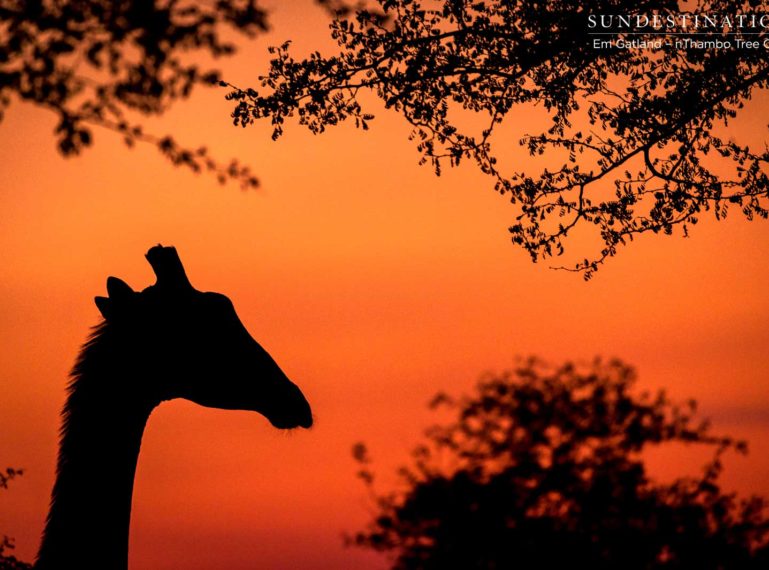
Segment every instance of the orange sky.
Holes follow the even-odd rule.
[[[381,111],[366,134],[348,124],[315,138],[294,125],[277,144],[270,141],[268,124],[244,130],[231,128],[222,90],[199,93],[152,126],[156,133],[170,131],[193,146],[205,142],[220,158],[236,155],[255,167],[263,189],[246,193],[169,166],[151,147],[126,150],[115,136],[97,131],[97,146],[79,159],[65,161],[57,155],[51,135],[54,117],[27,105],[13,105],[0,127],[0,339],[0,465],[24,466],[28,473],[0,496],[0,532],[16,536],[20,558],[34,558],[53,479],[58,425],[67,373],[90,326],[99,320],[92,296],[103,293],[106,276],[117,275],[138,289],[155,281],[142,254],[156,242],[177,246],[195,287],[229,294],[246,326],[309,397],[318,420],[311,432],[279,433],[257,414],[208,410],[180,401],[165,404],[150,418],[137,473],[131,536],[131,569],[211,568],[215,567],[308,570],[384,567],[376,557],[342,547],[341,533],[358,529],[369,513],[365,492],[356,479],[350,448],[355,441],[367,441],[385,482],[431,419],[424,405],[437,390],[468,391],[482,372],[510,367],[516,355],[536,354],[552,360],[589,359],[596,354],[621,357],[639,369],[642,388],[666,386],[675,398],[695,397],[719,430],[750,439],[751,455],[728,459],[725,480],[729,486],[769,495],[769,360],[768,223],[743,221],[735,214],[724,223],[702,222],[689,238],[641,238],[586,283],[576,275],[533,264],[509,243],[507,230],[514,212],[469,165],[436,179],[406,139],[409,128],[399,116]],[[326,44],[321,12],[307,2],[292,2],[273,8],[274,36],[258,40],[226,67],[228,78],[245,85],[265,68],[265,46],[293,37],[298,51]],[[684,456],[656,458],[663,474],[692,468]],[[767,100],[754,107],[765,122]]]

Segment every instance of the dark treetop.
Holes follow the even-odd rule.
[[[393,492],[380,493],[374,486],[374,476],[365,447],[359,443],[354,452],[374,502],[370,525],[349,539],[355,545],[391,554],[394,570],[580,568],[643,570],[654,569],[762,569],[769,564],[768,520],[765,501],[755,497],[742,501],[720,488],[721,456],[730,447],[744,452],[746,444],[712,433],[707,423],[697,419],[694,404],[676,405],[663,392],[653,395],[635,392],[633,369],[618,361],[591,364],[552,366],[531,359],[510,372],[484,378],[472,394],[456,399],[439,395],[434,404],[448,406],[454,419],[427,430],[424,444],[416,447],[408,466],[401,470],[402,485]],[[649,450],[661,447],[680,453],[686,444],[712,448],[715,453],[699,474],[656,482],[647,465]]]

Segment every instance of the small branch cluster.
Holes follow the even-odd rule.
[[[30,570],[32,566],[19,560],[14,556],[7,553],[16,547],[13,539],[4,535],[0,535],[0,570]],[[24,474],[24,469],[9,467],[0,472],[0,489],[7,489],[10,481]]]
[[[4,471],[0,471],[0,489],[7,489],[10,481],[17,477],[23,475],[24,471],[23,469],[8,467]]]

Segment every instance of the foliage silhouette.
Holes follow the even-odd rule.
[[[720,489],[721,455],[728,449],[746,452],[745,443],[712,434],[707,422],[697,420],[694,401],[682,406],[671,402],[662,391],[655,395],[633,393],[634,370],[619,361],[552,367],[532,358],[511,372],[482,379],[473,395],[455,399],[440,394],[432,405],[449,407],[456,415],[452,423],[434,426],[426,432],[426,442],[415,449],[409,466],[400,471],[404,487],[391,493],[377,493],[366,447],[358,443],[352,452],[362,468],[359,474],[375,500],[375,513],[367,528],[348,538],[349,543],[393,555],[393,569],[491,568],[765,568],[769,558],[767,539],[769,524],[763,499],[755,497],[741,501]],[[644,451],[663,444],[696,444],[712,447],[715,453],[699,477],[680,477],[669,483],[656,482],[648,475]]]
[[[63,156],[76,155],[93,143],[92,125],[96,125],[117,131],[129,147],[138,141],[150,142],[174,164],[188,167],[195,171],[211,171],[222,182],[228,179],[237,180],[245,187],[256,187],[257,180],[248,168],[234,160],[227,164],[213,160],[205,147],[193,150],[180,145],[172,136],[157,136],[146,132],[133,117],[160,115],[175,103],[188,97],[197,86],[215,84],[221,78],[217,69],[206,69],[193,61],[204,56],[227,57],[235,53],[231,30],[250,39],[267,28],[266,15],[255,0],[219,0],[208,2],[156,2],[152,0],[126,0],[115,2],[104,0],[35,0],[3,0],[0,8],[0,121],[14,98],[54,111],[59,119],[54,133]]]
[[[27,570],[32,567],[28,564],[20,561],[14,556],[8,553],[15,547],[12,539],[5,535],[0,536],[0,570]],[[10,481],[23,474],[23,469],[8,467],[4,471],[0,471],[0,489],[6,490]]]
[[[274,138],[281,136],[286,118],[294,116],[315,134],[348,119],[364,130],[374,116],[364,111],[359,95],[370,90],[409,122],[423,163],[430,163],[439,175],[444,164],[457,165],[464,159],[473,161],[519,209],[510,231],[514,243],[524,248],[534,260],[561,255],[576,227],[594,227],[602,245],[579,261],[561,268],[582,271],[587,279],[621,247],[643,232],[670,234],[679,225],[684,236],[706,210],[722,220],[733,205],[748,219],[767,216],[769,151],[718,137],[713,128],[728,125],[748,100],[769,85],[769,51],[762,49],[687,49],[672,45],[657,49],[594,49],[587,16],[605,14],[657,15],[678,18],[679,2],[671,0],[642,0],[631,6],[619,0],[600,0],[587,4],[566,0],[540,3],[462,0],[379,0],[370,8],[358,8],[354,16],[342,10],[331,24],[331,35],[340,47],[339,55],[293,59],[288,42],[271,50],[274,56],[258,89],[233,87],[227,97],[235,102],[234,123],[246,126],[263,117],[272,120]],[[526,135],[520,142],[531,155],[549,154],[548,168],[503,166],[499,158],[509,147],[509,134],[495,135],[504,119],[529,114],[536,105],[550,115],[541,132]],[[699,14],[748,14],[763,3],[751,0],[697,0],[685,8]],[[766,29],[700,29],[697,40],[766,40]],[[615,25],[616,36],[643,40],[660,35],[622,35]],[[467,114],[482,118],[468,124]]]
[[[23,469],[8,467],[4,471],[0,471],[0,489],[7,489],[10,482],[17,477],[23,475],[24,471]]]

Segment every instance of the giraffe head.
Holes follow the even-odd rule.
[[[211,408],[259,411],[277,428],[311,427],[313,421],[310,406],[299,388],[291,382],[267,352],[253,339],[239,319],[231,301],[223,294],[198,291],[190,284],[175,248],[158,245],[150,249],[146,256],[157,277],[157,283],[137,293],[119,278],[109,277],[107,281],[108,297],[96,297],[95,301],[106,322],[118,358],[126,375],[154,402],[180,397]]]

